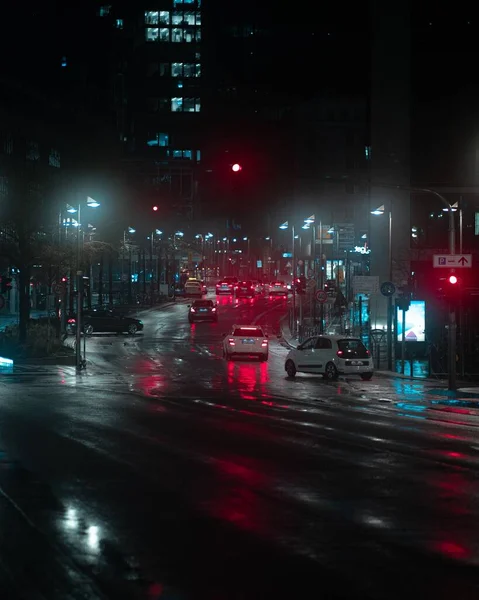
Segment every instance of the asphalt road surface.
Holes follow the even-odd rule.
[[[449,398],[435,383],[376,377],[368,383],[353,377],[330,383],[306,374],[289,381],[283,367],[287,350],[276,337],[285,302],[263,298],[236,301],[221,297],[218,323],[188,324],[186,303],[142,314],[145,332],[136,336],[94,335],[88,342],[89,368],[79,375],[71,368],[21,367],[0,377],[0,598],[53,599],[220,599],[391,598],[478,599],[478,413],[475,400],[461,401]],[[249,361],[224,362],[221,350],[222,335],[235,323],[264,325],[270,336],[269,363]]]

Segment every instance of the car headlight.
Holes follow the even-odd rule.
[[[140,324],[138,325],[143,325],[143,322],[141,321],[137,322]]]

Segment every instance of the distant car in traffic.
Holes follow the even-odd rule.
[[[127,333],[132,336],[143,329],[143,322],[138,319],[124,315],[113,310],[103,309],[92,309],[83,312],[82,321],[82,330],[86,335],[90,335],[94,333]],[[72,317],[68,319],[68,330],[73,334],[76,330],[76,317]]]
[[[289,377],[295,377],[297,372],[320,374],[328,380],[336,380],[339,374],[358,374],[364,380],[371,380],[374,371],[373,360],[370,353],[359,338],[350,337],[342,335],[319,335],[308,338],[296,348],[291,350],[286,357],[285,369]]]
[[[189,310],[188,315],[188,319],[190,323],[201,321],[210,321],[217,322],[218,320],[217,308],[216,303],[211,300],[195,300],[192,304],[188,306]]]
[[[269,297],[277,296],[281,296],[287,298],[289,291],[287,286],[284,281],[273,281],[268,287],[268,291]]]
[[[233,295],[235,286],[238,282],[238,277],[225,277],[216,284],[216,295],[225,294],[229,294]]]
[[[256,292],[252,281],[243,281],[236,284],[235,288],[235,294],[237,298],[244,297],[249,298],[253,298]]]
[[[195,280],[187,280],[184,287],[185,289],[185,297],[197,296],[201,297],[205,294],[204,287],[201,281]]]
[[[246,357],[257,357],[263,361],[268,361],[269,349],[268,337],[260,326],[250,325],[234,325],[230,334],[225,333],[223,343],[223,357],[229,360],[239,356]]]

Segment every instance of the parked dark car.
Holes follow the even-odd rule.
[[[114,333],[127,333],[132,336],[139,331],[143,330],[143,324],[141,320],[132,317],[126,316],[113,310],[103,309],[84,310],[83,317],[82,329],[85,334],[90,335],[97,332],[105,333],[109,332]],[[76,321],[75,317],[68,318],[68,329],[72,332],[76,330]]]

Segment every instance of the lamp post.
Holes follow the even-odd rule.
[[[296,334],[296,287],[295,283],[296,275],[295,247],[295,227],[293,222],[291,225],[291,232],[292,236],[291,240],[292,244],[292,265],[293,269],[292,302],[292,310],[293,314],[292,325],[292,330],[291,332],[293,336]],[[278,227],[281,229],[286,231],[289,227],[289,223],[290,222],[286,221]]]
[[[77,291],[76,331],[76,369],[79,371],[86,367],[85,344],[84,345],[84,356],[82,361],[81,354],[81,335],[82,321],[83,299],[83,272],[81,269],[82,248],[82,243],[84,232],[81,223],[81,203],[79,203],[77,209],[69,208],[68,212],[77,212],[77,269],[76,273],[77,277],[76,285]],[[91,197],[87,197],[87,207],[92,208],[98,208],[101,204]]]
[[[392,347],[393,349],[392,338],[393,308],[392,296],[390,294],[387,298],[387,360],[388,370],[392,371]],[[393,283],[392,242],[392,201],[389,206],[388,217],[388,273],[389,281]],[[381,206],[371,211],[371,214],[376,216],[385,214],[385,205],[381,205]]]

